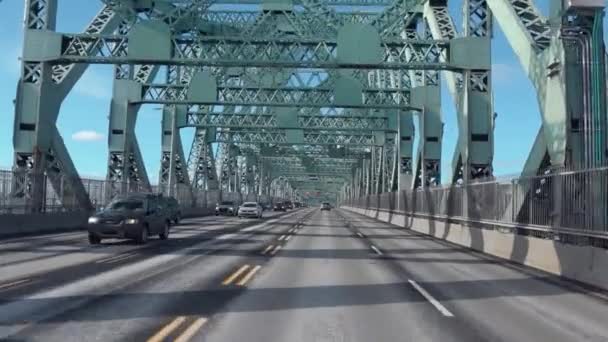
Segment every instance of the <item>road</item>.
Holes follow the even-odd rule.
[[[608,341],[608,302],[599,296],[587,293],[576,286],[535,271],[510,264],[352,213],[339,210],[302,209],[283,214],[272,213],[262,220],[242,220],[230,217],[206,217],[188,220],[173,229],[169,241],[152,241],[144,246],[118,241],[90,247],[81,232],[0,241],[0,341],[275,341],[330,342],[364,341]]]

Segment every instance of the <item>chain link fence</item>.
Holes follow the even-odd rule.
[[[350,200],[343,204],[365,209],[380,209],[415,215],[420,214],[445,218],[456,218],[474,221],[484,221],[557,228],[572,229],[597,232],[608,232],[608,168],[598,168],[589,170],[567,171],[537,176],[516,178],[509,181],[489,181],[469,184],[465,186],[440,187],[372,195]]]

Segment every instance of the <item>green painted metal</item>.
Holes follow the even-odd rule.
[[[444,79],[457,107],[458,142],[452,161],[452,182],[461,183],[493,176],[494,118],[491,72],[491,33],[493,20],[499,24],[536,90],[543,123],[523,173],[540,173],[555,167],[591,167],[604,164],[608,146],[606,134],[606,78],[601,20],[604,10],[569,8],[553,4],[551,10],[555,31],[530,0],[463,0],[463,31],[459,35],[450,16],[446,0],[245,0],[166,0],[158,1],[102,0],[103,7],[83,33],[55,33],[57,0],[27,0],[21,77],[15,107],[15,169],[27,176],[19,178],[14,197],[38,211],[43,205],[41,176],[46,174],[66,205],[73,202],[89,209],[88,198],[55,125],[61,103],[89,64],[114,64],[113,98],[110,106],[107,177],[111,193],[151,188],[134,128],[141,104],[162,104],[161,163],[159,184],[168,194],[183,188],[300,198],[307,192],[321,192],[325,198],[342,198],[437,185],[441,178],[443,128],[440,75]],[[197,128],[187,161],[181,141],[181,128]],[[226,4],[253,4],[246,11]],[[165,72],[165,81],[158,84],[156,76]],[[414,120],[418,122],[419,133],[414,131]]]

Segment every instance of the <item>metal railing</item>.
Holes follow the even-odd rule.
[[[138,192],[146,192],[161,193],[175,197],[183,208],[214,208],[219,201],[226,200],[235,200],[240,202],[246,196],[239,193],[227,193],[216,190],[208,191],[193,190],[186,186],[179,184],[172,189],[156,185],[149,189],[135,183],[127,184],[118,189],[109,182],[104,180],[81,178],[85,190],[89,197],[92,205],[96,209],[106,206],[116,195]],[[40,177],[43,191],[42,197],[43,205],[39,210],[34,210],[27,198],[18,195],[18,191],[19,177],[25,177],[8,170],[0,170],[0,214],[29,214],[35,212],[44,213],[78,211],[83,210],[81,205],[71,194],[69,187],[62,184],[70,184],[61,179],[54,182],[61,184],[57,192],[47,176]],[[254,200],[257,196],[247,195],[247,198]]]
[[[471,221],[481,221],[514,225],[524,225],[556,230],[572,230],[599,233],[608,233],[608,167],[588,170],[566,171],[544,175],[516,178],[509,181],[499,181],[468,184],[464,186],[441,187],[380,194],[348,200],[342,204],[360,208],[386,210],[414,215],[423,215],[449,219],[453,218]]]

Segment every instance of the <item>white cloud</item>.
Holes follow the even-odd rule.
[[[72,134],[72,139],[76,141],[82,141],[86,142],[95,141],[100,141],[104,139],[104,135],[95,131],[86,130],[82,130]]]
[[[112,80],[111,74],[103,75],[96,71],[89,68],[83,75],[74,87],[74,91],[81,95],[101,100],[106,100],[111,98]]]

